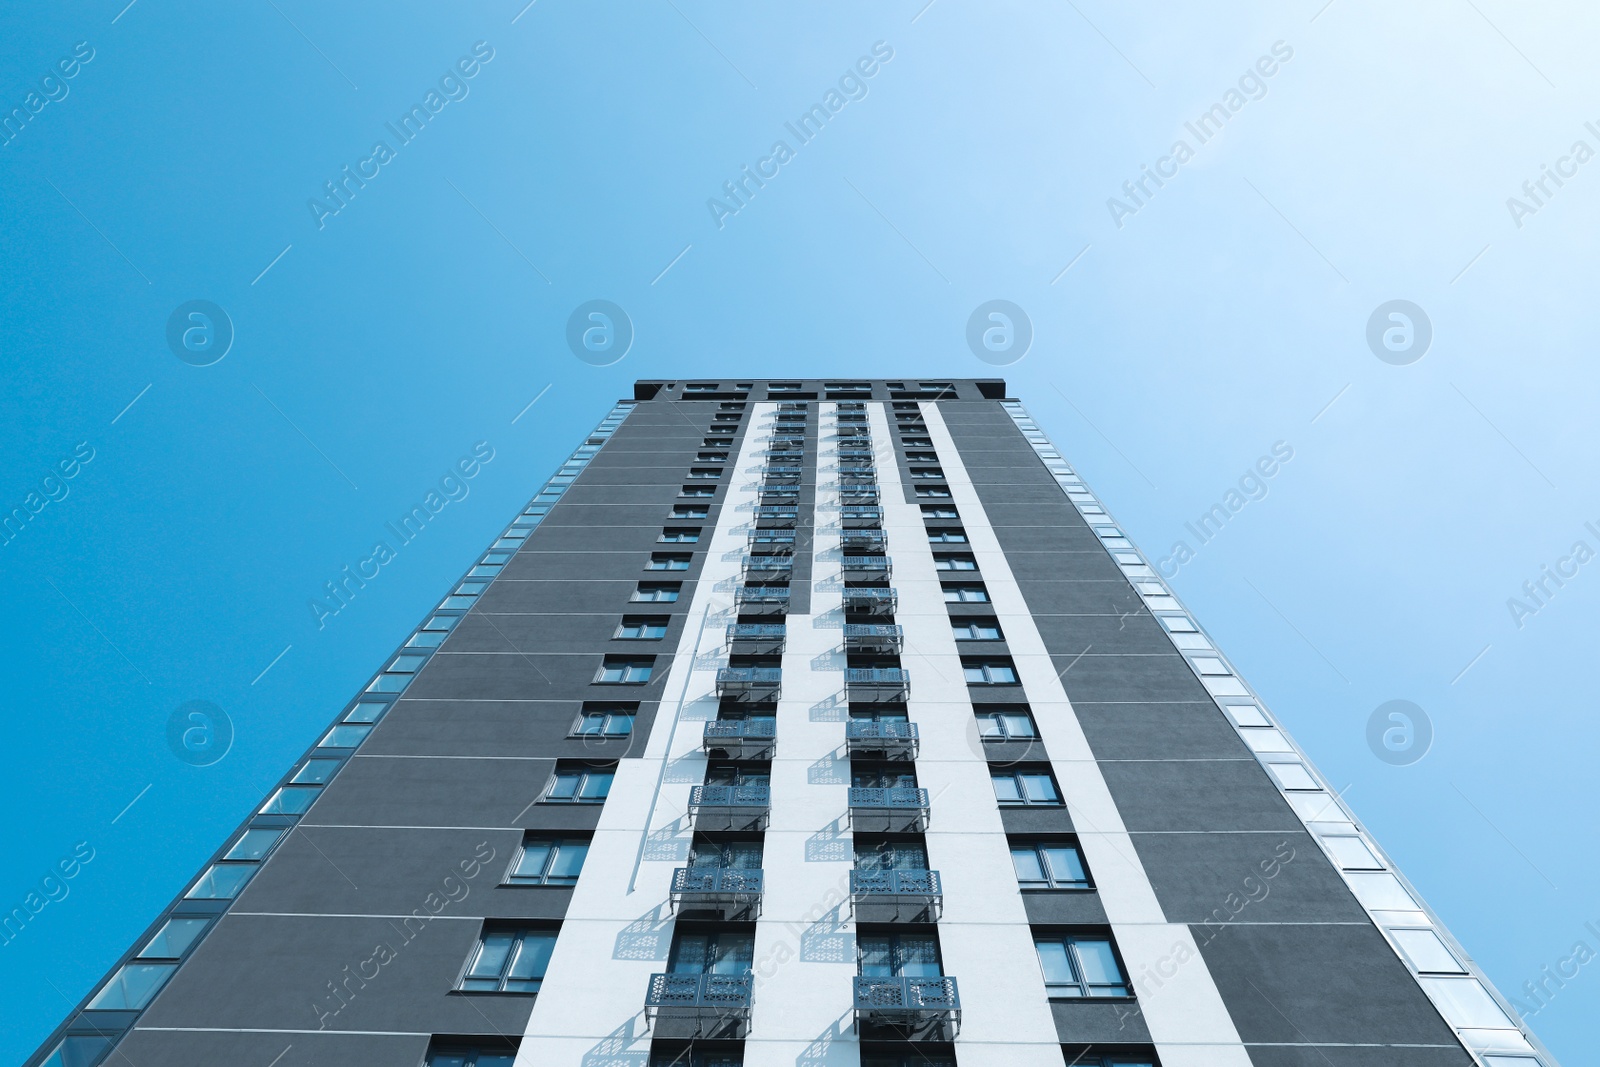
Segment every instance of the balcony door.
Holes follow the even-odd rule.
[[[751,973],[753,958],[753,934],[717,930],[711,933],[681,933],[674,938],[668,969],[671,974],[690,974],[742,975]]]
[[[936,936],[927,934],[891,934],[887,935],[858,935],[859,975],[871,978],[925,978],[943,976]]]

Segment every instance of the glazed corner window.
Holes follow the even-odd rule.
[[[1018,806],[1060,806],[1060,797],[1056,785],[1050,772],[1042,769],[1036,770],[1007,768],[991,770],[992,783],[998,803],[1003,807]]]
[[[581,710],[569,736],[578,737],[626,737],[631,735],[637,711],[637,705],[585,704]]]
[[[506,877],[506,883],[520,885],[571,886],[576,883],[587,855],[589,845],[587,841],[563,839],[549,839],[527,838],[524,842],[514,864]]]
[[[645,583],[641,582],[630,599],[635,602],[647,602],[670,603],[678,600],[681,587],[678,583]]]
[[[686,544],[699,542],[701,530],[697,527],[665,527],[658,538],[659,543],[681,543]]]
[[[625,616],[614,635],[614,639],[639,640],[662,640],[666,635],[669,619],[665,616]]]
[[[1014,706],[996,707],[990,705],[980,707],[976,714],[978,731],[982,740],[998,742],[1017,740],[1031,740],[1037,737],[1036,727],[1026,707]]]
[[[645,569],[659,571],[686,571],[690,568],[691,557],[687,555],[656,553],[651,556]]]
[[[547,802],[570,803],[602,803],[608,794],[614,775],[614,765],[594,766],[562,762],[557,765],[543,799]]]
[[[1041,840],[1024,842],[1013,842],[1009,848],[1020,888],[1034,890],[1078,890],[1091,888],[1081,853],[1075,843],[1063,840]]]
[[[1044,976],[1048,995],[1054,998],[1130,997],[1131,992],[1109,937],[1103,936],[1066,935],[1036,938],[1036,946]]]
[[[556,931],[548,929],[507,929],[490,927],[484,930],[479,944],[474,948],[459,988],[471,992],[538,993],[556,940]]]
[[[963,669],[966,683],[970,685],[1014,685],[1019,683],[1014,666],[1007,660],[968,660],[963,660]]]
[[[654,658],[628,658],[607,656],[603,661],[594,680],[598,684],[640,685],[648,683],[653,672]]]
[[[981,585],[944,585],[942,589],[945,602],[950,603],[988,603],[989,599],[986,589]]]

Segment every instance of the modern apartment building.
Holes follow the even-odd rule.
[[[198,876],[30,1062],[58,1067],[306,1067],[779,1067],[1469,1067],[1556,1067],[1465,954],[1001,381],[730,381],[640,381],[387,661]]]

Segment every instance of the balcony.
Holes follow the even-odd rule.
[[[864,422],[859,423],[841,423],[837,428],[838,437],[849,439],[870,439],[870,428]]]
[[[779,528],[793,528],[798,520],[799,508],[797,504],[789,504],[757,504],[754,510],[754,516],[757,522]]]
[[[887,580],[892,574],[892,563],[889,557],[882,555],[864,555],[860,556],[844,556],[840,567],[847,579]]]
[[[844,504],[841,508],[841,519],[847,529],[872,529],[881,528],[884,516],[880,506]]]
[[[781,614],[786,612],[790,597],[790,589],[784,586],[747,585],[740,588],[736,594],[736,605],[741,613],[750,614]]]
[[[760,487],[758,493],[759,497],[758,504],[781,504],[797,502],[799,497],[799,488],[791,486],[774,486],[769,484]]]
[[[913,723],[901,721],[876,721],[868,719],[853,719],[846,724],[847,751],[852,755],[868,755],[899,759],[915,759],[919,752],[920,738],[918,727]]]
[[[936,922],[942,914],[942,885],[938,871],[922,870],[893,870],[883,871],[853,870],[850,875],[851,906],[858,922],[901,921]]]
[[[895,624],[845,624],[843,633],[846,649],[853,652],[898,653],[903,649],[903,627]]]
[[[876,487],[877,483],[875,471],[870,470],[852,469],[845,468],[839,472],[839,485],[844,488],[865,486]]]
[[[735,1036],[749,1023],[753,980],[751,973],[733,974],[656,973],[651,976],[645,1003],[646,1024],[651,1027],[659,1020],[673,1020],[692,1024],[691,1032],[695,1036]]]
[[[847,697],[852,702],[905,702],[909,697],[909,672],[901,668],[846,668],[845,674]]]
[[[785,437],[771,439],[767,451],[769,455],[788,457],[792,455],[796,455],[803,452],[804,438],[791,438]]]
[[[709,759],[772,759],[776,748],[776,723],[771,718],[717,720],[707,722],[704,728],[702,748]]]
[[[837,453],[841,462],[853,462],[864,461],[870,464],[874,459],[873,450],[869,447],[863,447],[854,443],[850,443],[840,446]]]
[[[854,1008],[857,1033],[864,1027],[887,1027],[906,1039],[951,1041],[959,1032],[961,1013],[957,983],[953,977],[873,977],[857,976],[854,981]]]
[[[883,531],[870,529],[848,529],[841,532],[841,545],[847,549],[862,549],[883,551],[887,543],[887,536]]]
[[[881,832],[885,833],[924,832],[928,825],[930,810],[929,796],[926,789],[911,787],[851,787],[848,796],[850,825],[855,832]]]
[[[675,869],[670,889],[669,904],[671,910],[692,913],[698,918],[712,915],[721,920],[752,920],[759,917],[764,880],[762,870],[713,867],[689,867]]]
[[[793,570],[794,563],[791,557],[784,555],[752,555],[745,558],[742,569],[745,582],[769,580],[787,581]]]
[[[778,554],[788,554],[794,551],[796,536],[793,531],[764,530],[753,530],[748,536],[748,548],[751,553]]]
[[[731,624],[726,627],[725,636],[730,652],[738,654],[778,654],[783,652],[786,644],[786,625],[782,623],[769,624]]]
[[[784,401],[778,403],[777,408],[778,412],[804,412],[808,411],[808,403],[801,401]]]
[[[748,784],[744,785],[707,785],[691,787],[688,812],[694,818],[696,828],[702,830],[740,830],[765,828],[770,808],[770,787],[766,784]]]
[[[716,689],[719,697],[729,697],[744,700],[776,700],[781,694],[782,669],[777,667],[732,667],[718,669],[716,677]]]
[[[879,489],[875,486],[869,485],[842,485],[838,491],[842,505],[852,506],[875,505],[880,501]]]
[[[803,468],[797,465],[783,465],[767,464],[760,472],[763,479],[768,485],[797,485],[801,480]]]
[[[897,608],[897,591],[891,588],[870,588],[859,587],[845,589],[842,596],[846,611],[870,614],[892,614]]]

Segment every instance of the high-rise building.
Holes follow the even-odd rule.
[[[304,1067],[657,1067],[934,1067],[1131,1067],[1555,1067],[1550,1059],[1055,447],[999,381],[640,381],[443,599],[31,1062],[59,1067]]]

